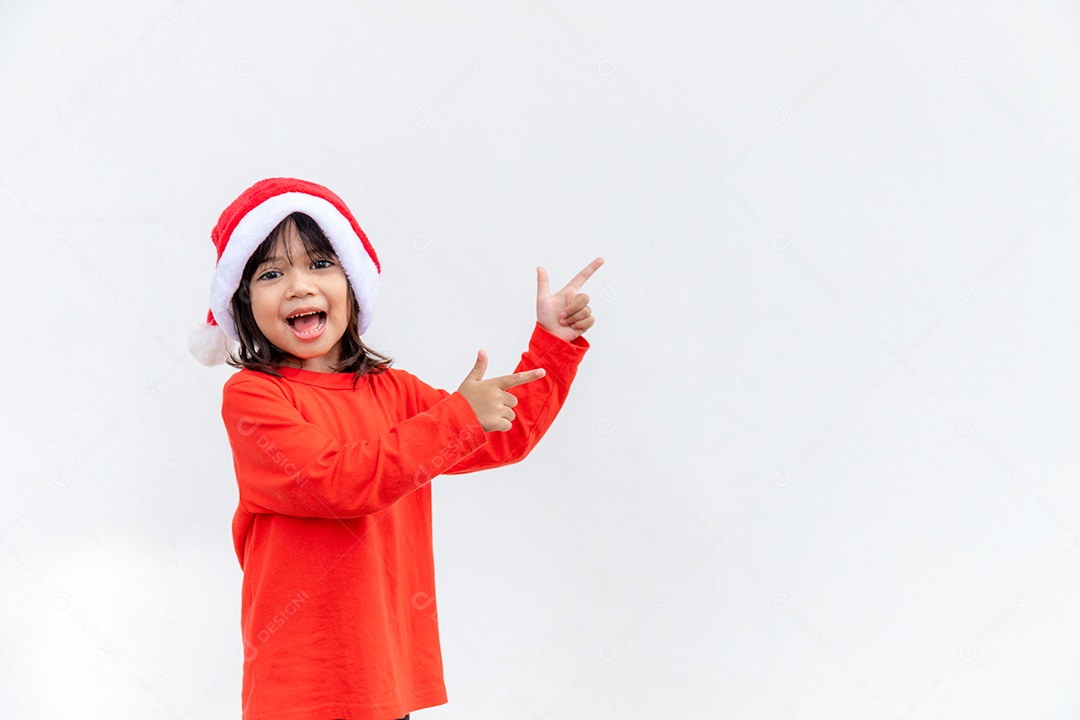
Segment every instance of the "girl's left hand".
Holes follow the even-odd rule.
[[[578,292],[584,283],[605,261],[599,256],[580,272],[558,292],[551,294],[549,290],[547,271],[540,265],[537,269],[537,321],[542,327],[558,337],[571,342],[594,324],[595,320],[588,305],[589,299],[587,294]]]

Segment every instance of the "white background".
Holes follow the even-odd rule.
[[[186,351],[188,332],[205,317],[215,256],[208,234],[222,209],[254,180],[279,174],[315,180],[343,196],[383,262],[381,302],[365,341],[429,383],[455,390],[484,347],[495,375],[512,371],[532,329],[537,264],[558,288],[597,255],[607,262],[585,286],[597,321],[570,399],[548,436],[523,464],[434,482],[436,563],[449,704],[415,713],[418,718],[1068,718],[1080,714],[1080,627],[1077,338],[1080,196],[1078,8],[1070,3],[582,3],[264,3],[243,7],[187,0],[174,3],[7,3],[0,13],[0,214],[3,261],[3,496],[0,509],[0,715],[6,718],[240,717],[239,569],[228,530],[237,495],[219,401],[230,367],[203,368]]]

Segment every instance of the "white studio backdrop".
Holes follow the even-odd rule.
[[[6,3],[0,11],[0,202],[6,319],[1,446],[6,463],[0,518],[0,716],[7,718],[239,718],[241,577],[228,530],[237,495],[219,397],[232,368],[205,369],[186,353],[187,334],[206,314],[214,254],[208,235],[223,207],[257,178],[286,174],[326,184],[348,202],[384,264],[380,304],[366,342],[433,385],[455,390],[484,347],[492,374],[512,372],[532,328],[537,264],[560,286],[597,255],[607,262],[585,286],[598,324],[565,409],[533,455],[512,468],[434,480],[436,566],[449,704],[415,713],[415,718],[1073,718],[1080,712],[1080,627],[1077,337],[1080,189],[1078,6],[1074,3],[636,3],[220,4],[186,0],[167,3]]]

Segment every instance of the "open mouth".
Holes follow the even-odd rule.
[[[286,320],[295,335],[301,339],[314,339],[320,336],[325,328],[327,319],[327,314],[322,311],[315,311],[288,317]]]

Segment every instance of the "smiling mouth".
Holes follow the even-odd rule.
[[[286,321],[290,326],[297,337],[301,339],[308,339],[316,337],[321,334],[326,325],[327,315],[325,312],[319,311],[287,318]]]

